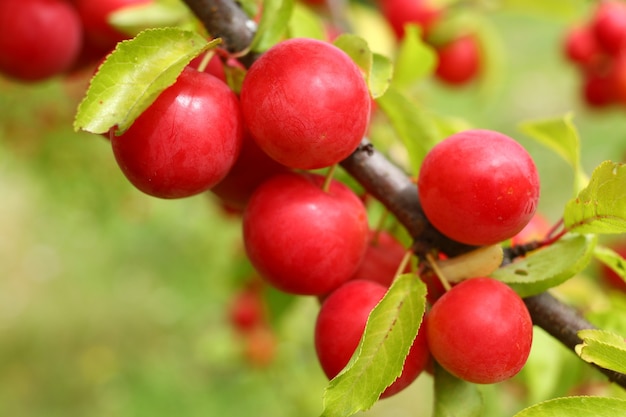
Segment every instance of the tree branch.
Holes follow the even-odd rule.
[[[232,53],[237,53],[246,50],[251,43],[255,33],[257,25],[253,20],[248,17],[235,1],[227,0],[184,0],[184,2],[194,14],[203,24],[212,37],[221,37],[226,50]]]
[[[472,247],[452,241],[437,231],[427,220],[420,206],[416,186],[405,173],[374,149],[365,138],[355,152],[341,163],[344,169],[358,181],[371,195],[382,203],[403,225],[415,240],[413,248],[417,254],[424,254],[434,247],[449,255],[455,255],[470,251]],[[237,52],[245,50],[253,38],[256,25],[250,24],[251,21],[239,7],[232,0],[184,0],[212,35],[222,37],[228,51]],[[571,350],[582,341],[577,334],[579,330],[595,328],[578,311],[564,304],[547,292],[524,299],[534,324],[542,328]],[[626,389],[626,375],[597,367],[614,382]],[[254,57],[246,56],[243,62],[249,64],[253,63]]]
[[[418,197],[417,186],[407,175],[373,147],[365,138],[358,149],[349,157],[341,162],[342,167],[354,177],[369,193],[386,207],[410,233],[414,241],[413,249],[418,255],[422,256],[432,249],[436,248],[451,256],[466,252],[474,248],[454,241],[443,235],[428,222],[422,210]]]
[[[443,236],[430,225],[424,215],[419,203],[416,187],[404,173],[381,154],[367,146],[365,139],[360,148],[345,160],[341,164],[365,189],[388,208],[406,228],[416,241],[413,248],[422,249],[439,248],[447,253],[458,254],[473,248],[452,241]],[[534,324],[542,328],[564,345],[573,351],[576,345],[583,342],[577,334],[580,330],[596,328],[593,324],[584,319],[576,309],[564,304],[546,292],[524,299]],[[595,366],[596,368],[609,377],[610,381],[626,388],[626,375]]]
[[[595,326],[584,319],[576,309],[562,303],[547,292],[546,292],[524,299],[533,320],[533,323],[547,331],[554,337],[570,349],[574,350],[575,346],[583,342],[576,333],[580,330],[597,328]],[[626,388],[626,375],[593,365],[601,372],[608,376],[609,380],[625,388]]]

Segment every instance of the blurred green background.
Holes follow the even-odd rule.
[[[311,341],[317,305],[314,299],[298,298],[274,324],[278,344],[273,361],[268,366],[256,366],[247,361],[241,341],[228,324],[227,311],[233,293],[248,270],[242,252],[238,219],[228,216],[206,195],[178,201],[159,200],[141,194],[129,185],[116,165],[108,142],[101,137],[72,131],[72,120],[85,80],[77,78],[24,86],[0,79],[0,415],[13,417],[136,416],[315,416],[322,410],[321,397],[327,381],[318,366]],[[604,159],[623,160],[626,153],[626,107],[592,112],[580,102],[578,72],[562,58],[561,42],[567,27],[586,14],[586,2],[570,2],[558,14],[523,11],[494,11],[489,17],[501,46],[499,81],[488,97],[475,87],[449,89],[433,82],[425,86],[423,103],[442,114],[458,116],[478,127],[497,129],[518,138],[536,159],[542,180],[541,211],[554,221],[571,195],[572,173],[565,163],[518,132],[517,125],[524,120],[557,116],[573,110],[582,140],[583,164],[588,173]],[[483,388],[487,397],[497,399],[485,415],[508,416],[526,403],[550,395],[571,393],[577,376],[586,372],[572,355],[539,333],[530,370],[516,381],[547,385],[530,391],[522,383]],[[433,380],[425,374],[408,390],[375,406],[368,416],[430,416]],[[600,383],[600,393],[613,391]]]

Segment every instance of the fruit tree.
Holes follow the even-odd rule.
[[[351,416],[400,396],[418,381],[428,381],[433,416],[496,416],[498,412],[517,417],[626,415],[626,321],[624,239],[626,232],[626,170],[620,154],[584,167],[583,144],[572,110],[561,115],[480,125],[437,109],[431,88],[441,92],[443,99],[472,92],[474,99],[494,100],[503,76],[497,28],[489,24],[489,13],[522,7],[514,1],[406,1],[183,0],[105,2],[24,0],[32,10],[68,9],[76,31],[51,59],[35,66],[24,59],[38,42],[21,46],[10,40],[25,30],[22,24],[5,25],[17,34],[0,34],[0,72],[9,79],[30,83],[44,78],[63,77],[80,66],[79,46],[97,45],[98,59],[85,67],[89,81],[74,115],[73,129],[93,134],[110,145],[118,169],[139,194],[171,202],[203,194],[240,228],[240,254],[232,262],[246,264],[246,283],[239,282],[226,315],[253,366],[268,367],[280,352],[281,338],[272,328],[300,300],[311,301],[309,347],[327,387],[316,392],[322,417]],[[581,79],[584,111],[615,111],[626,95],[626,2],[603,0],[589,8],[586,22],[569,22],[553,55],[568,61]],[[567,288],[592,288],[609,312],[594,315],[594,304],[574,302]],[[552,197],[554,184],[568,195],[549,216],[542,212],[542,199]],[[573,376],[547,362],[564,354],[583,370]],[[545,165],[562,164],[557,178],[548,178]],[[530,1],[529,13],[553,10]],[[10,11],[0,6],[0,22],[10,22]],[[551,157],[535,158],[541,148]]]

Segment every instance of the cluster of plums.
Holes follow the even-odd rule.
[[[317,296],[322,302],[315,330],[315,345],[322,368],[330,379],[345,366],[357,346],[372,308],[382,299],[396,275],[396,269],[407,250],[388,232],[371,230],[364,201],[339,180],[319,175],[316,170],[334,166],[357,149],[368,127],[372,102],[363,74],[347,54],[328,42],[302,38],[282,41],[262,55],[248,70],[238,95],[222,79],[189,65],[180,75],[125,132],[109,131],[113,153],[122,172],[135,187],[151,196],[168,199],[189,197],[210,191],[227,207],[242,214],[243,237],[247,256],[263,281],[289,294]],[[494,131],[464,131],[445,140],[427,155],[417,184],[424,211],[435,227],[455,240],[478,246],[506,240],[523,228],[533,214],[538,196],[538,180],[531,159],[515,141]],[[489,278],[478,277],[460,283],[432,303],[406,360],[402,376],[382,394],[385,398],[408,386],[435,359],[451,373],[473,382],[490,383],[507,379],[520,370],[529,354],[533,326],[522,301],[508,286]],[[99,60],[127,36],[110,27],[109,14],[126,6],[144,4],[151,0],[4,0],[0,5],[0,73],[25,82],[41,81],[72,70],[95,51]],[[251,337],[265,328],[266,321],[254,319],[259,309],[259,293],[250,287],[233,307],[230,318],[243,335]],[[468,48],[466,38],[440,49],[440,75],[455,84],[469,76],[446,75],[447,50]],[[464,70],[475,74],[475,62]]]
[[[346,53],[326,41],[300,38],[281,41],[262,55],[247,71],[238,96],[219,78],[189,66],[122,135],[112,131],[109,135],[116,160],[130,182],[147,194],[162,198],[184,198],[208,191],[230,209],[241,213],[246,256],[264,282],[288,294],[318,297],[322,302],[315,330],[315,345],[322,368],[330,379],[346,365],[361,338],[369,313],[386,293],[407,250],[389,232],[370,229],[366,204],[353,190],[339,180],[320,175],[317,170],[333,166],[358,149],[369,122],[372,101],[363,74]],[[511,238],[526,225],[535,212],[539,191],[537,172],[530,156],[514,139],[490,130],[469,130],[452,135],[432,149],[424,161],[418,181],[418,192],[425,213],[435,227],[451,238],[472,245],[490,245]],[[387,397],[407,387],[430,363],[432,357],[454,375],[478,383],[494,383],[514,376],[526,362],[532,339],[532,322],[521,298],[505,284],[490,278],[478,277],[462,282],[432,302],[405,363],[403,374],[382,396]]]
[[[267,51],[247,70],[239,95],[211,71],[198,71],[192,62],[126,132],[108,132],[115,160],[126,177],[139,191],[163,199],[185,198],[209,192],[227,208],[241,214],[245,254],[264,283],[255,282],[238,294],[230,310],[230,320],[252,349],[249,356],[260,364],[269,361],[275,349],[259,286],[268,284],[288,294],[317,297],[320,301],[314,336],[319,363],[328,378],[333,378],[348,364],[363,334],[368,317],[400,273],[415,273],[415,279],[424,279],[430,290],[426,312],[398,379],[382,393],[382,399],[400,392],[431,366],[433,360],[458,378],[485,385],[510,379],[522,369],[530,352],[533,334],[531,317],[522,299],[506,284],[482,275],[466,279],[443,292],[413,270],[397,271],[408,251],[389,231],[371,229],[365,201],[342,181],[320,175],[317,170],[331,167],[351,155],[359,146],[369,124],[372,101],[363,74],[347,54],[326,41],[301,38],[284,40]],[[535,215],[541,184],[532,158],[516,140],[495,131],[478,129],[456,132],[429,150],[419,172],[416,191],[425,215],[438,231],[457,242],[477,246],[493,245],[516,237]],[[41,81],[78,68],[85,62],[100,60],[127,36],[109,25],[110,14],[127,6],[146,5],[153,0],[1,0],[0,7],[0,74],[24,82]],[[626,5],[618,0],[599,1],[591,21],[569,30],[565,43],[566,56],[582,70],[584,99],[593,107],[626,102]],[[480,48],[474,35],[466,34],[434,46],[438,55],[437,77],[448,84],[462,84],[473,80],[480,70]],[[446,10],[433,7],[424,0],[378,0],[378,5],[400,40],[408,23],[420,25],[425,40]]]
[[[152,196],[169,199],[189,197],[209,191],[231,210],[241,212],[246,255],[264,281],[289,294],[318,296],[322,301],[315,332],[315,344],[322,368],[331,379],[345,366],[358,344],[370,311],[381,300],[395,276],[397,267],[406,250],[389,232],[371,230],[364,201],[339,180],[322,177],[313,170],[334,166],[357,149],[368,127],[372,102],[363,74],[347,54],[328,42],[302,38],[282,41],[262,55],[248,70],[238,95],[221,79],[190,65],[125,132],[109,131],[113,153],[122,172],[136,188]],[[510,238],[526,224],[535,210],[539,184],[530,158],[514,140],[495,132],[476,130],[461,133],[442,142],[426,158],[419,180],[419,195],[426,215],[437,228],[455,240],[476,245],[490,244]],[[530,319],[521,299],[504,284],[489,278],[478,277],[461,283],[433,302],[407,358],[402,376],[382,395],[389,396],[409,385],[429,364],[431,356],[456,376],[480,383],[497,382],[518,373],[528,354],[532,335]],[[152,0],[3,0],[0,4],[0,74],[24,82],[41,81],[74,70],[89,60],[100,60],[127,36],[109,25],[110,14],[127,6],[146,4]],[[439,78],[458,85],[471,79],[478,70],[478,52],[474,37],[463,37],[439,47]],[[380,6],[401,38],[404,23],[418,23],[427,31],[441,11],[403,13],[401,6],[386,0]],[[243,335],[252,335],[262,328],[250,312],[258,306],[258,293],[249,288],[232,312],[232,319]]]
[[[565,57],[579,69],[581,82],[580,86],[582,99],[592,108],[602,108],[615,105],[626,105],[626,3],[616,0],[605,0],[597,3],[589,20],[569,28],[564,41]]]
[[[514,140],[497,132],[485,130],[469,130],[452,135],[434,147],[425,158],[418,180],[418,192],[424,211],[428,218],[441,232],[458,241],[474,245],[491,245],[517,236],[534,216],[539,194],[539,181],[534,163],[526,151]],[[428,299],[430,306],[423,318],[422,325],[405,361],[402,375],[380,397],[385,398],[402,390],[427,369],[432,357],[446,370],[459,378],[476,383],[486,384],[504,381],[518,373],[526,362],[532,343],[532,321],[523,300],[508,286],[488,277],[475,277],[463,281],[441,295],[436,284],[422,276],[429,289]],[[346,366],[356,348],[363,333],[369,314],[382,298],[398,273],[397,268],[407,250],[388,233],[370,231],[366,252],[355,273],[344,283],[324,297],[315,328],[315,343],[320,362],[327,376],[331,379]]]
[[[442,39],[435,39],[431,34],[436,27],[446,17],[446,8],[440,5],[435,5],[432,0],[377,0],[376,4],[390,25],[398,39],[404,39],[406,25],[410,24],[418,26],[421,30],[423,39],[434,47],[438,59],[434,74],[437,79],[446,84],[457,86],[468,84],[475,80],[479,75],[483,66],[482,49],[477,35],[471,30],[460,30],[458,34]]]
[[[118,42],[128,38],[128,35],[117,30],[108,22],[111,14],[126,7],[150,4],[154,0],[1,0],[0,8],[0,74],[20,82],[38,82],[79,69],[85,65],[97,62],[113,49]]]

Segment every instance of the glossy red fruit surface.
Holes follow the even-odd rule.
[[[373,230],[369,232],[368,244],[364,258],[357,270],[351,278],[354,280],[368,280],[376,282],[386,287],[390,286],[407,251],[397,239],[393,235],[386,231],[375,231]],[[410,270],[406,267],[405,272]]]
[[[427,300],[431,305],[435,303],[441,296],[445,294],[446,290],[438,276],[434,272],[429,270],[419,275],[420,280],[426,284],[427,288],[427,292],[426,296]]]
[[[593,65],[595,61],[599,60],[602,52],[593,32],[589,26],[579,26],[572,28],[567,32],[564,43],[564,52],[567,59],[574,63],[586,66]]]
[[[258,187],[249,202],[243,217],[243,234],[246,252],[251,263],[263,278],[278,289],[288,293],[307,295],[319,295],[328,293],[349,279],[361,262],[367,245],[368,223],[367,215],[362,202],[348,187],[337,181],[332,181],[328,193],[322,190],[323,177],[311,174],[288,173],[274,176]]]
[[[322,305],[317,318],[315,329],[315,345],[317,356],[326,375],[330,379],[337,375],[346,365],[356,349],[364,331],[369,314],[386,293],[386,287],[372,281],[354,280],[343,285],[329,295]],[[422,326],[410,350],[404,365],[403,372],[399,378],[381,394],[381,398],[386,398],[401,391],[417,378],[427,365],[430,357],[426,341],[426,332]]]
[[[228,82],[225,70],[225,66],[223,61],[219,54],[213,51],[209,51],[211,52],[206,52],[212,54],[208,62],[204,71],[218,78],[224,82],[224,84]],[[204,60],[206,54],[202,54],[190,61],[189,66],[193,68],[198,69]]]
[[[626,54],[621,54],[618,56],[614,57],[610,67],[608,70],[607,78],[608,78],[612,94],[615,100],[619,104],[626,104]]]
[[[74,9],[64,0],[1,0],[0,5],[0,73],[21,81],[31,82],[44,80],[59,74],[71,68],[81,51],[83,33],[79,17]]]
[[[111,14],[124,8],[134,6],[150,4],[154,0],[75,0],[75,6],[79,14],[85,30],[85,34],[87,41],[95,47],[106,50],[110,50],[114,48],[118,42],[130,38],[130,36],[113,27],[109,22]]]
[[[458,284],[437,300],[428,314],[426,332],[429,349],[432,355],[447,371],[461,379],[474,383],[487,384],[500,382],[510,378],[517,374],[525,364],[531,349],[533,333],[531,317],[522,299],[509,287],[505,284],[490,278],[472,278]]]
[[[244,80],[240,95],[244,119],[253,137],[264,151],[279,162],[292,168],[312,169],[330,166],[349,156],[358,146],[368,126],[371,105],[369,92],[362,73],[346,53],[329,43],[307,38],[296,38],[281,42],[264,53],[250,68]]]
[[[175,83],[164,91],[157,99],[132,125],[125,133],[119,136],[110,134],[114,155],[122,171],[132,184],[145,193],[159,198],[183,198],[200,193],[215,185],[225,177],[235,162],[241,147],[243,128],[237,96],[220,80],[208,74],[186,67]]]
[[[260,285],[253,285],[249,284],[235,293],[230,305],[228,313],[230,322],[238,332],[246,333],[257,327],[260,327],[267,324],[265,300],[263,299],[262,288]]]
[[[537,208],[540,190],[540,183],[536,167],[530,155],[519,143],[504,134],[492,130],[475,129],[456,133],[434,146],[425,157],[418,178],[418,191],[422,207],[427,218],[439,231],[454,240],[471,245],[490,245],[509,239],[521,230],[531,219]]]
[[[610,54],[615,55],[622,51],[626,44],[626,4],[620,1],[604,1],[599,3],[591,22],[591,27],[599,45]]]
[[[442,11],[434,6],[427,0],[378,0],[379,6],[383,15],[387,20],[395,33],[398,39],[404,38],[405,25],[409,24],[413,24],[418,26],[422,29],[422,33],[425,34],[430,30],[442,15]]]
[[[275,174],[287,172],[288,168],[280,164],[263,152],[248,133],[244,133],[242,148],[239,156],[234,165],[230,170],[226,177],[209,191],[214,194],[229,208],[239,211],[243,211],[255,189],[266,180]]]
[[[437,49],[438,61],[435,73],[438,79],[448,84],[457,85],[465,84],[475,79],[480,70],[481,58],[481,51],[475,36],[471,35],[466,35],[450,42],[442,46]]]
[[[524,228],[511,239],[511,245],[519,245],[533,241],[539,241],[546,238],[552,227],[552,226],[544,216],[541,213],[537,212],[535,214]]]
[[[617,102],[616,91],[611,73],[605,74],[588,73],[583,76],[581,90],[582,88],[582,98],[588,107],[598,109],[607,107]]]

